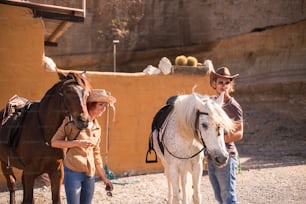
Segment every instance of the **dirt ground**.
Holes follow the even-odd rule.
[[[236,143],[240,153],[240,159],[242,171],[237,175],[237,193],[239,204],[273,204],[277,203],[296,204],[306,204],[306,143],[305,126],[289,120],[280,114],[269,112],[245,112],[245,136],[243,141]],[[167,180],[162,172],[157,174],[151,174],[119,178],[113,181],[114,185],[113,197],[107,197],[102,181],[97,180],[93,203],[97,204],[101,203],[110,204],[160,204],[167,203]],[[211,186],[208,179],[207,172],[204,170],[201,182],[201,191],[203,204],[212,204],[216,203]],[[34,191],[35,203],[42,204],[40,203],[49,204],[51,197],[50,188],[45,186],[37,186]],[[3,204],[9,203],[9,194],[5,189],[0,192],[0,203]],[[18,204],[22,199],[22,190],[19,189],[16,193]],[[64,189],[62,187],[62,203],[66,204]]]
[[[244,170],[238,175],[237,188],[238,199],[240,204],[273,204],[277,203],[296,204],[304,204],[306,200],[306,164],[296,164],[285,165],[283,166]],[[108,197],[105,192],[103,183],[100,181],[96,181],[96,188],[93,203],[97,204],[101,203],[110,204],[158,204],[167,203],[167,185],[164,174],[160,173],[158,174],[153,174],[121,178],[113,180],[115,189],[114,189],[112,197]],[[201,183],[202,200],[204,204],[211,204],[216,203],[213,194],[211,186],[208,180],[208,176],[204,173]],[[51,193],[49,187],[39,187],[35,189],[35,203],[41,204],[42,203],[47,204],[51,203],[50,199]],[[7,192],[0,192],[0,204],[8,203],[9,193]],[[17,203],[20,203],[22,198],[22,190],[17,190]],[[64,192],[62,190],[62,203],[66,203]]]

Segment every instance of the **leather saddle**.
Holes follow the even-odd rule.
[[[149,145],[148,150],[146,154],[146,163],[153,163],[157,162],[157,156],[153,146],[153,134],[154,130],[157,130],[159,132],[169,114],[172,112],[174,105],[175,99],[176,101],[177,96],[171,96],[167,101],[165,105],[159,109],[159,110],[155,115],[152,122],[151,128],[151,132],[149,140]],[[161,140],[160,141],[160,137],[157,137],[158,143],[159,146],[162,153],[164,154],[164,147]],[[153,151],[155,155],[155,158],[152,160],[148,159],[149,155]]]
[[[3,112],[2,123],[0,138],[0,143],[7,145],[12,148],[15,149],[17,146],[19,141],[20,135],[20,129],[22,128],[25,116],[30,107],[32,103],[27,99],[16,95],[15,95],[11,98],[10,98]]]

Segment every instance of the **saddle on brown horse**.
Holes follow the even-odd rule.
[[[2,130],[0,136],[0,143],[7,145],[12,148],[15,149],[15,148],[18,144],[19,140],[19,136],[18,132],[22,127],[24,117],[26,114],[32,103],[27,99],[19,96],[15,95],[9,99],[5,109],[4,110],[1,123],[2,127]]]

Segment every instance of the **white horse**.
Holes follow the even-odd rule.
[[[207,96],[202,96],[194,92],[189,95],[180,95],[175,99],[173,111],[168,116],[160,130],[154,130],[152,135],[153,139],[153,145],[159,158],[161,159],[168,182],[168,203],[175,204],[183,202],[184,204],[191,203],[201,203],[200,185],[200,181],[202,174],[203,167],[204,149],[208,151],[216,166],[221,167],[227,163],[229,156],[225,148],[224,135],[224,130],[229,132],[233,130],[234,126],[233,122],[222,109],[222,105],[224,96],[223,94],[215,100]],[[182,199],[180,194],[182,192]]]

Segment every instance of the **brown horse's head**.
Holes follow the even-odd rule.
[[[58,71],[59,78],[60,78],[62,82],[61,93],[66,114],[70,117],[71,117],[78,129],[83,129],[87,127],[88,125],[89,120],[89,116],[86,105],[87,98],[91,89],[91,87],[89,83],[86,78],[85,74],[74,73],[70,73],[65,76],[65,75],[59,72]]]

